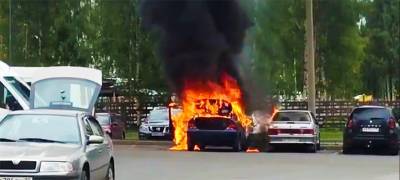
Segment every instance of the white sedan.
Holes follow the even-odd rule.
[[[268,130],[269,143],[270,147],[286,144],[305,145],[307,146],[310,152],[315,152],[319,149],[320,145],[320,138],[319,127],[316,120],[310,111],[298,110],[282,110],[274,114],[272,118],[272,122]]]

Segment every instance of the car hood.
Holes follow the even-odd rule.
[[[81,147],[80,145],[70,144],[46,143],[42,143],[20,142],[0,142],[0,159],[7,160],[13,159],[28,160],[37,160],[44,161],[48,160],[65,161],[70,161],[72,156],[78,156],[80,151]]]

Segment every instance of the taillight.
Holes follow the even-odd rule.
[[[302,129],[301,134],[314,134],[314,129]]]
[[[351,119],[349,119],[347,124],[347,128],[352,128],[353,126],[353,120]]]
[[[227,126],[226,130],[237,130],[237,125],[235,123],[231,123]]]
[[[281,132],[280,131],[279,129],[274,129],[270,128],[269,130],[268,128],[268,135],[277,135]]]
[[[195,122],[196,121],[192,120],[190,122],[189,120],[188,127],[190,129],[197,129],[196,124],[195,126]]]
[[[396,127],[396,122],[394,118],[391,118],[388,122],[388,127],[391,129],[395,129]]]

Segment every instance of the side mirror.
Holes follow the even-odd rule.
[[[92,135],[90,137],[89,135],[88,144],[100,144],[104,142],[104,138],[100,136]]]
[[[321,121],[317,121],[317,125],[321,127],[324,125],[324,122],[320,120]]]

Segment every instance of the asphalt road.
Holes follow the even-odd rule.
[[[316,154],[296,152],[298,153],[284,152],[262,153],[239,153],[217,150],[205,152],[174,152],[168,151],[166,146],[146,146],[125,145],[121,146],[115,146],[116,164],[116,180],[184,180],[186,179],[195,180],[286,180],[290,179],[297,180],[372,180],[399,180],[399,160],[399,156],[389,156],[369,154],[357,155],[343,155],[338,152],[332,151],[322,151]]]

